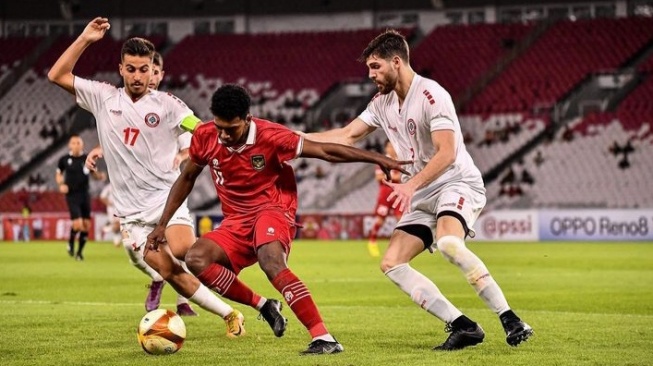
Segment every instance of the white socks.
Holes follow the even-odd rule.
[[[493,279],[484,263],[472,252],[466,246],[462,239],[455,236],[443,236],[437,242],[437,248],[449,262],[459,267],[469,282],[490,309],[496,313],[500,314],[510,309],[506,299],[496,281]]]
[[[445,298],[435,284],[426,277],[414,269],[409,264],[405,263],[393,267],[384,274],[403,291],[410,296],[415,303],[444,322],[448,324],[463,314]]]
[[[223,318],[230,314],[234,310],[231,306],[220,299],[212,292],[206,287],[200,283],[200,286],[196,292],[188,299],[199,306],[204,309]]]
[[[312,338],[312,341],[319,340],[323,340],[327,342],[336,342],[335,338],[329,333],[327,333],[327,334]]]
[[[177,303],[176,301],[177,306],[181,305],[182,304],[187,304],[189,300],[180,294],[178,294],[177,299]]]

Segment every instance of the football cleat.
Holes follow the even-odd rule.
[[[188,303],[177,304],[177,314],[181,316],[198,316],[198,315],[192,308]]]
[[[283,317],[281,313],[282,305],[280,301],[273,299],[268,299],[260,309],[260,314],[258,318],[259,320],[262,316],[266,320],[272,329],[276,337],[282,337],[286,329],[287,323],[287,319]]]
[[[379,247],[377,243],[373,241],[369,241],[367,245],[368,253],[369,251],[370,256],[374,257],[378,257],[380,256],[380,252]]]
[[[344,347],[337,341],[331,342],[319,339],[318,339],[311,342],[306,350],[300,352],[300,355],[309,355],[332,354],[339,353],[344,351]]]
[[[451,333],[444,343],[433,348],[433,350],[450,351],[462,349],[466,347],[473,346],[482,342],[483,342],[485,335],[483,330],[477,323],[475,328],[470,330],[468,329],[455,329],[448,323],[445,328],[445,332]]]
[[[505,341],[511,346],[516,346],[523,342],[528,340],[528,338],[532,336],[534,332],[532,328],[527,324],[518,318],[512,318],[502,323],[507,336]]]
[[[232,338],[236,338],[245,335],[244,321],[244,317],[242,313],[237,310],[233,310],[231,313],[224,317],[225,322],[227,326],[227,337]]]
[[[78,261],[83,261],[84,259],[84,258],[81,253],[77,253],[79,254],[76,254],[75,259]]]
[[[149,291],[148,295],[146,299],[145,307],[147,312],[149,312],[158,309],[160,302],[162,292],[165,281],[153,281],[149,286]]]

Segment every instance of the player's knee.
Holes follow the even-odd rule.
[[[386,256],[381,260],[380,267],[381,272],[386,273],[391,269],[394,268],[399,265],[404,264],[407,262],[404,260],[400,260],[397,258]]]
[[[187,252],[185,256],[184,261],[189,271],[195,275],[197,275],[200,273],[210,264],[203,253],[201,249],[193,245]]]
[[[463,254],[466,249],[464,242],[461,238],[452,235],[448,235],[440,238],[437,242],[437,248],[444,257],[450,262],[455,264],[455,263],[459,262],[459,257]]]
[[[262,270],[270,280],[274,279],[280,272],[287,268],[287,264],[285,258],[285,254],[280,242],[275,242],[263,246],[258,250],[257,259]]]

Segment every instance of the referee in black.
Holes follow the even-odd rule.
[[[105,174],[97,172],[91,172],[85,166],[86,154],[83,150],[84,148],[83,141],[79,135],[73,133],[69,140],[68,146],[70,151],[59,160],[55,178],[61,193],[65,194],[68,207],[71,215],[72,225],[68,246],[68,254],[72,257],[79,261],[84,260],[83,251],[87,238],[91,223],[90,219],[91,205],[89,190],[89,174],[98,180],[105,180]],[[75,238],[79,232],[79,243],[77,252],[75,254]]]

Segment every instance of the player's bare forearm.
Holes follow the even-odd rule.
[[[409,173],[403,169],[401,165],[406,164],[411,162],[399,162],[378,153],[364,150],[345,145],[333,143],[321,143],[308,140],[304,140],[301,156],[304,157],[316,158],[331,162],[365,162],[377,164],[388,170],[392,169],[400,171],[405,174]]]
[[[88,24],[80,35],[64,52],[54,64],[48,74],[48,79],[72,94],[75,93],[73,84],[74,80],[73,70],[75,65],[86,48],[92,43],[102,38],[108,29],[110,29],[110,25],[107,18],[97,17]]]
[[[299,133],[307,139],[318,142],[327,142],[345,145],[352,145],[365,137],[375,130],[375,128],[369,126],[359,118],[357,118],[344,127],[330,130],[322,132],[305,134],[306,133]]]
[[[90,44],[91,42],[84,40],[79,37],[69,46],[54,64],[48,73],[48,80],[53,83],[61,87],[73,95],[75,93],[73,84],[74,80],[73,70],[75,65],[84,51]]]
[[[299,134],[305,137],[305,139],[316,142],[327,143],[333,143],[345,145],[352,145],[354,142],[343,132],[344,128],[340,128],[322,132],[310,133],[305,133]]]
[[[165,227],[168,223],[174,214],[188,196],[192,190],[195,182],[202,170],[202,168],[191,162],[188,163],[173,185],[169,193],[163,212],[157,225]]]
[[[441,154],[438,152],[429,162],[424,169],[410,179],[410,182],[415,185],[416,189],[420,189],[435,180],[440,176],[452,165],[455,160],[453,154]]]
[[[423,170],[413,176],[408,182],[416,188],[414,189],[419,189],[429,184],[443,174],[455,161],[455,143],[453,131],[446,130],[448,131],[434,131],[432,134],[432,139],[437,152],[426,165]]]

